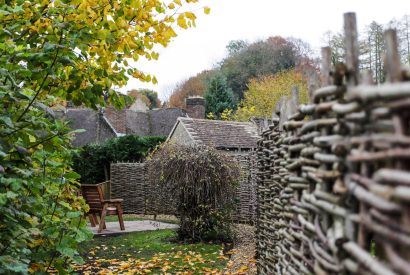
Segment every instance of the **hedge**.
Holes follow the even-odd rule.
[[[75,154],[73,167],[75,171],[81,175],[80,182],[86,184],[96,184],[110,179],[110,164],[118,162],[140,162],[158,145],[166,140],[166,137],[158,136],[143,137],[131,135],[124,136],[112,139],[100,144],[89,144],[79,149]]]

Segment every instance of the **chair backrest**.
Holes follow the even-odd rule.
[[[82,195],[86,201],[90,208],[90,212],[103,210],[102,209],[102,201],[104,200],[103,185],[102,183],[98,184],[83,184],[81,185]]]

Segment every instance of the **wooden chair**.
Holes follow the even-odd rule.
[[[104,199],[103,183],[98,184],[82,184],[81,187],[82,194],[90,208],[88,213],[92,228],[99,224],[99,233],[104,229],[106,229],[105,220],[106,215],[117,215],[120,225],[121,230],[125,230],[123,219],[122,215],[123,213],[121,205],[123,199]],[[98,222],[97,214],[100,218],[100,222]]]

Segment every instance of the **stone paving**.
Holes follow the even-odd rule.
[[[125,230],[121,232],[119,222],[107,222],[106,225],[107,228],[100,233],[98,233],[98,226],[94,227],[88,226],[95,235],[113,235],[126,233],[140,231],[146,231],[162,229],[174,229],[179,228],[177,224],[166,223],[149,220],[145,220],[141,221],[124,221]]]

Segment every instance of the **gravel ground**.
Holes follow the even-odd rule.
[[[252,226],[239,224],[234,227],[236,237],[235,238],[233,250],[231,251],[232,255],[229,261],[225,270],[224,269],[224,274],[256,274],[256,262],[254,258],[255,254],[255,228]]]

